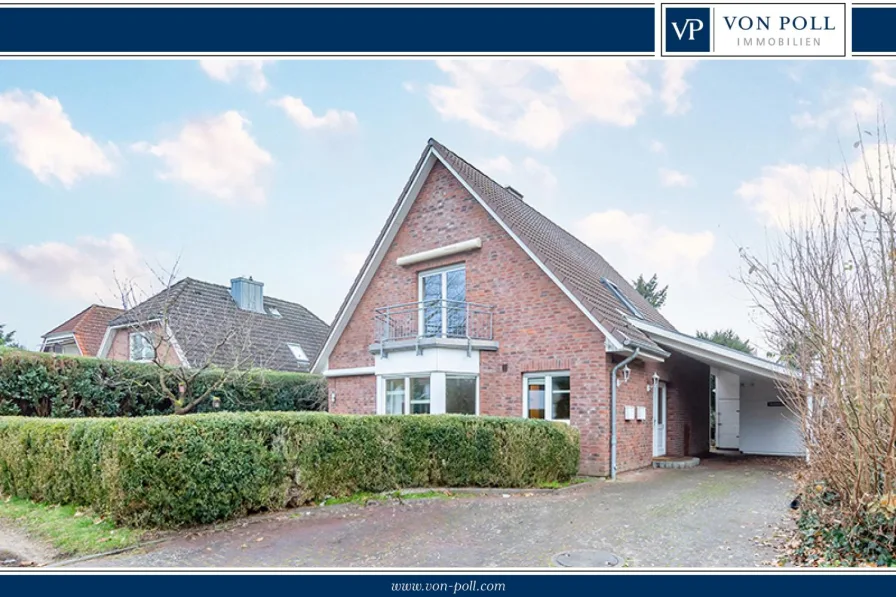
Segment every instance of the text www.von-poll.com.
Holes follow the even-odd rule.
[[[392,592],[438,592],[449,593],[453,595],[470,592],[502,592],[506,590],[506,583],[480,583],[477,579],[464,582],[446,583],[392,583]]]

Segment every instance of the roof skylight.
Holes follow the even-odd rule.
[[[640,311],[621,291],[615,283],[606,278],[602,278],[602,281],[607,288],[612,292],[623,306],[635,316],[641,319],[646,319]]]
[[[309,360],[302,348],[299,344],[291,343],[287,343],[287,345],[296,359],[301,362],[308,362]]]

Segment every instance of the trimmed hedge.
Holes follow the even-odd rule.
[[[62,418],[83,417],[147,416],[173,413],[172,405],[159,391],[159,371],[157,365],[13,350],[0,350],[0,415],[18,415]],[[213,393],[220,401],[220,409],[214,409],[209,399],[199,406],[198,411],[290,411],[315,410],[326,406],[326,385],[324,379],[316,375],[258,370],[224,384]],[[222,371],[209,370],[202,373],[191,389],[198,394],[221,378]],[[176,391],[176,380],[168,376],[171,391]]]
[[[579,455],[578,432],[566,425],[533,420],[455,415],[377,416],[332,415],[324,413],[218,413],[205,415],[101,419],[53,419],[0,417],[0,492],[43,502],[89,506],[121,523],[158,527],[173,527],[218,521],[256,511],[281,509],[363,491],[376,492],[415,487],[529,487],[543,483],[568,481],[576,473]]]

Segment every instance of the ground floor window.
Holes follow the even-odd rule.
[[[445,412],[451,414],[476,414],[476,400],[478,381],[476,376],[447,375],[446,380],[446,389]]]
[[[381,404],[379,412],[390,415],[409,414],[477,414],[478,392],[478,376],[437,372],[426,374],[419,374],[381,377]]]
[[[551,372],[549,373],[532,373],[524,375],[524,394],[523,398],[524,406],[524,417],[538,419],[568,422],[570,418],[570,400],[571,396],[570,383],[570,376],[568,372]]]

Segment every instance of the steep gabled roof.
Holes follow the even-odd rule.
[[[399,197],[334,319],[329,336],[312,370],[320,372],[352,310],[358,293],[363,293],[378,264],[377,260],[385,242],[394,235],[428,170],[429,159],[432,155],[454,174],[486,209],[598,327],[607,337],[608,349],[621,350],[637,347],[660,356],[669,354],[628,321],[632,315],[604,281],[609,280],[628,301],[636,307],[643,319],[670,330],[676,329],[649,303],[598,253],[481,171],[434,139],[430,139],[402,193]]]
[[[232,298],[228,287],[188,278],[184,278],[111,321],[110,326],[126,326],[160,319],[164,315],[172,334],[190,365],[199,366],[208,363],[227,368],[239,362],[258,367],[283,371],[307,371],[319,352],[328,334],[328,325],[301,305],[267,296],[263,297],[265,314],[241,310]],[[309,360],[305,363],[299,363],[289,344],[298,344]]]
[[[669,329],[675,329],[646,299],[597,252],[453,152],[431,138],[430,144],[462,179],[498,216],[585,307],[621,342],[629,339],[654,344],[646,335],[627,321],[632,315],[602,280],[610,280],[647,320]]]
[[[99,349],[109,321],[122,314],[124,310],[116,308],[93,304],[41,337],[45,339],[55,335],[70,333],[74,336],[76,342],[83,356],[96,356]]]

